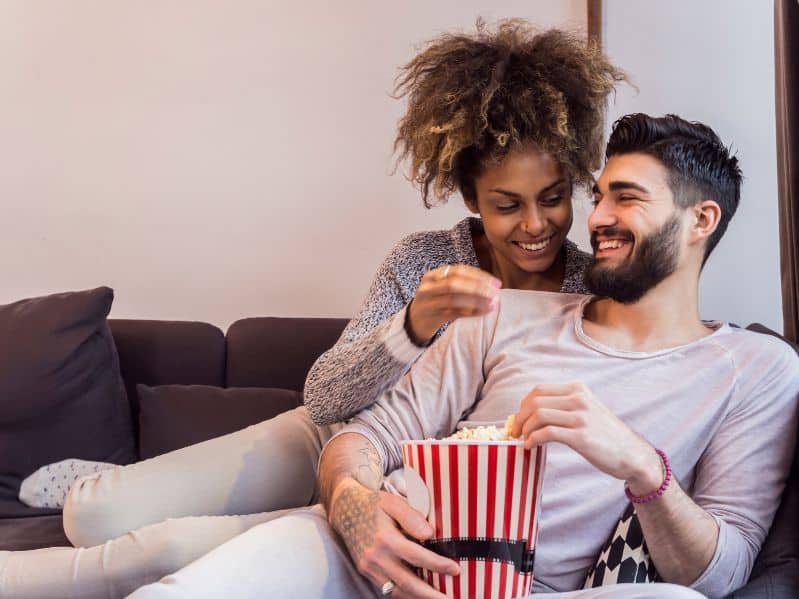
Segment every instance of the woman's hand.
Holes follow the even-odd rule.
[[[446,265],[426,272],[423,276],[414,298],[408,308],[408,327],[413,341],[419,345],[427,344],[443,324],[464,316],[476,316],[488,313],[496,307],[501,281],[490,274],[478,268],[466,265]]]

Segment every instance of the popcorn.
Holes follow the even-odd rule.
[[[501,429],[494,425],[486,426],[479,426],[472,428],[466,427],[461,429],[446,438],[452,440],[491,441],[497,441],[518,440],[518,438],[510,436],[514,421],[514,415],[510,415],[507,419],[504,428]]]

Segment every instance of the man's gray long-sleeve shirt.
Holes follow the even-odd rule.
[[[725,595],[745,583],[777,507],[791,461],[796,429],[799,361],[793,351],[778,339],[715,323],[712,334],[691,344],[650,353],[624,352],[600,344],[583,333],[582,316],[587,296],[539,292],[502,291],[499,308],[484,317],[457,320],[394,387],[350,422],[344,431],[362,433],[377,447],[387,473],[401,466],[400,440],[438,438],[449,435],[461,423],[503,423],[535,385],[582,381],[620,419],[669,456],[676,478],[689,495],[719,523],[720,533],[714,558],[693,587],[711,597]],[[550,445],[542,492],[542,518],[536,553],[536,579],[551,589],[566,591],[579,588],[626,505],[622,482],[602,473],[565,445]]]

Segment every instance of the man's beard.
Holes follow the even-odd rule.
[[[590,237],[595,256],[585,273],[585,285],[595,295],[609,298],[624,304],[631,304],[637,302],[649,291],[669,276],[676,270],[679,252],[678,239],[681,224],[678,215],[675,215],[655,232],[642,239],[633,249],[634,253],[618,266],[604,266],[595,258],[598,245],[595,231]],[[615,228],[602,229],[603,236],[625,238],[632,240],[630,234]]]

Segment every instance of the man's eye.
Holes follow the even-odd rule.
[[[638,199],[636,196],[628,195],[624,194],[626,195],[621,195],[619,198],[620,201],[634,201]]]

